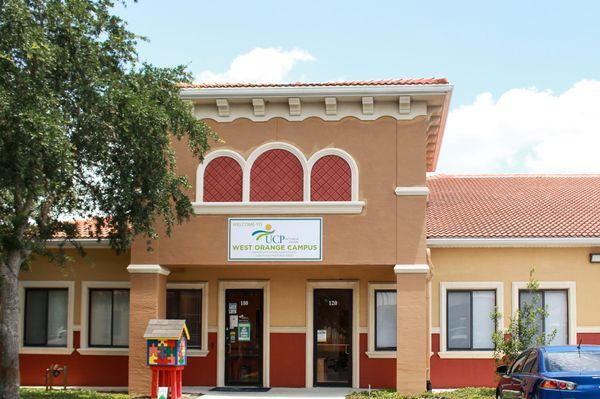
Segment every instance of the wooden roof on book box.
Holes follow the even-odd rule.
[[[143,337],[146,339],[174,339],[179,340],[184,332],[186,337],[189,340],[189,334],[184,320],[164,319],[150,319]]]

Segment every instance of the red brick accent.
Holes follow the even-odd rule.
[[[360,374],[359,378],[360,384],[360,388],[384,388],[395,389],[396,385],[396,358],[369,358],[366,354],[368,347],[368,334],[362,333],[359,340],[360,354],[360,368],[359,370]]]
[[[351,170],[346,160],[336,155],[327,155],[317,160],[312,169],[311,174],[311,201],[351,201],[351,197],[352,181]]]
[[[242,202],[242,179],[243,173],[241,167],[237,161],[230,157],[224,156],[216,158],[209,162],[204,171],[203,202]]]
[[[303,169],[299,159],[295,155],[288,151],[280,149],[273,149],[265,152],[258,157],[254,162],[252,166],[250,180],[250,201],[303,201]]]

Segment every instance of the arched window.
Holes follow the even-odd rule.
[[[352,172],[350,166],[346,160],[339,156],[335,155],[325,155],[318,159],[314,164],[311,171],[311,201],[352,201]]]
[[[204,170],[203,183],[203,202],[242,202],[242,187],[243,175],[242,168],[236,160],[228,156],[219,156],[209,161]]]
[[[256,159],[252,165],[250,173],[250,201],[303,201],[304,170],[301,162],[294,154],[289,151],[282,149],[272,149],[264,152]]]

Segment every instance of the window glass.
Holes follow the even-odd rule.
[[[167,318],[172,319],[185,319],[187,328],[190,335],[190,339],[188,343],[191,348],[201,348],[202,322],[202,289],[171,289],[167,291]]]
[[[527,305],[533,305],[545,309],[547,314],[545,318],[541,314],[537,316],[538,332],[538,337],[542,331],[546,334],[551,334],[556,331],[555,338],[548,344],[553,345],[564,345],[568,344],[568,301],[567,290],[549,290],[533,292],[526,290],[522,290],[519,294],[520,303],[519,304],[521,310],[524,310]]]
[[[522,370],[524,364],[529,354],[529,351],[525,351],[527,352],[522,353],[515,361],[511,367],[510,373],[520,373]]]
[[[90,346],[108,347],[112,346],[119,347],[128,347],[128,341],[129,301],[129,290],[125,289],[90,289],[89,342]]]
[[[472,317],[473,321],[473,349],[489,349],[493,348],[492,335],[495,329],[495,321],[492,317],[496,304],[495,291],[472,291],[472,301],[473,313]]]
[[[579,373],[592,372],[600,372],[600,351],[587,351],[583,348],[581,351],[561,352],[546,352],[544,355],[544,362],[546,371],[551,372],[575,372]]]
[[[396,350],[397,323],[396,306],[396,290],[377,290],[375,293],[375,317],[376,321],[375,330],[375,350]]]
[[[24,346],[45,346],[66,347],[68,335],[68,289],[39,289],[26,289],[25,299],[24,332]]]
[[[447,313],[448,321],[448,330],[447,334],[448,340],[448,349],[469,349],[471,345],[471,323],[470,292],[466,291],[452,291],[448,293],[447,301],[448,309]]]
[[[533,373],[537,372],[537,351],[533,350],[527,358],[524,364],[523,368],[523,372],[528,373]]]

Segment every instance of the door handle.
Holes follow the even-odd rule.
[[[349,345],[347,344],[345,345],[345,349],[344,351],[346,355],[350,355],[349,349]]]

